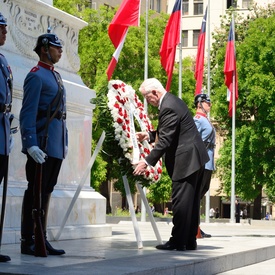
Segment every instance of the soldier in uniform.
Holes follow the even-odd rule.
[[[207,150],[208,154],[210,160],[205,164],[205,168],[201,188],[201,200],[209,189],[212,173],[215,168],[214,161],[215,135],[216,137],[215,129],[209,120],[207,116],[210,111],[211,103],[210,99],[208,95],[202,93],[195,96],[194,105],[195,103],[196,113],[194,119],[195,123],[200,134],[203,140]],[[211,235],[204,232],[199,228],[201,236],[205,238],[206,237],[211,237]]]
[[[66,96],[61,77],[54,69],[54,64],[58,62],[62,55],[62,46],[60,41],[56,35],[51,33],[47,33],[38,37],[37,43],[34,50],[39,57],[39,62],[28,74],[24,82],[24,90],[22,106],[20,113],[20,124],[22,144],[22,152],[27,155],[26,170],[26,177],[28,182],[28,186],[24,194],[22,205],[21,232],[21,254],[34,255],[35,250],[33,237],[34,235],[34,222],[32,216],[33,201],[34,199],[33,191],[35,182],[36,163],[42,164],[42,192],[41,196],[42,220],[42,225],[45,237],[45,243],[48,255],[61,255],[66,252],[61,249],[54,249],[48,241],[46,236],[48,209],[51,195],[57,182],[58,177],[63,159],[66,157],[68,144],[66,123]]]
[[[1,70],[0,75],[0,184],[7,172],[8,166],[8,158],[11,148],[11,140],[12,142],[10,131],[10,115],[12,99],[12,73],[10,67],[7,62],[6,58],[0,53]],[[0,46],[3,46],[5,44],[7,31],[7,22],[3,15],[0,12]],[[10,256],[0,255],[0,262],[10,261]]]

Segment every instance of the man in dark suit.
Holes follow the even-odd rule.
[[[149,104],[159,108],[158,126],[157,131],[151,132],[140,132],[136,134],[139,141],[148,140],[156,143],[154,148],[144,161],[139,161],[134,170],[134,175],[140,175],[144,172],[147,165],[154,166],[161,157],[164,157],[165,164],[169,175],[172,181],[172,199],[173,227],[169,241],[167,243],[155,246],[157,249],[168,250],[193,250],[197,249],[196,236],[199,222],[200,196],[201,179],[203,174],[205,164],[209,159],[206,149],[195,124],[192,116],[186,104],[180,99],[172,94],[167,92],[159,81],[153,77],[144,81],[140,87],[140,91]]]

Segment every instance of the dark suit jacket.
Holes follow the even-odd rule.
[[[146,158],[147,163],[154,166],[161,157],[164,157],[165,164],[169,175],[173,181],[177,181],[181,179],[185,178],[201,168],[209,159],[205,146],[198,131],[191,114],[186,104],[180,99],[172,94],[167,92],[164,97],[161,104],[159,114],[159,122],[157,131],[149,133],[150,135],[150,141],[154,141],[157,133],[158,139],[153,150],[151,152]]]

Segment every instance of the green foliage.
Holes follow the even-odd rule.
[[[236,168],[235,183],[236,195],[240,196],[243,200],[252,201],[261,195],[261,187],[263,186],[266,193],[271,201],[275,201],[275,165],[275,128],[274,124],[275,118],[275,113],[273,105],[275,98],[275,80],[274,76],[275,44],[275,8],[270,6],[267,10],[258,9],[255,7],[251,17],[245,19],[237,16],[235,23],[237,63],[239,94],[239,100],[237,101],[236,120],[236,147],[235,158]],[[232,137],[231,120],[227,115],[228,102],[226,102],[226,88],[223,83],[224,79],[223,71],[226,41],[227,39],[229,23],[231,19],[229,16],[222,19],[221,28],[215,35],[216,42],[213,49],[211,62],[212,68],[213,88],[212,99],[214,103],[212,110],[212,115],[217,119],[226,139],[220,152],[220,156],[217,162],[218,174],[223,184],[224,191],[229,195],[231,191],[231,151]]]

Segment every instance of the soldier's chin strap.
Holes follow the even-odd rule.
[[[200,107],[205,114],[207,115],[207,113],[202,104],[203,101],[200,101],[200,103],[199,101]]]
[[[53,63],[52,57],[51,56],[49,52],[49,50],[47,50],[47,56],[49,60]]]

